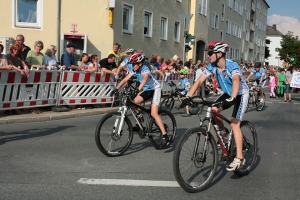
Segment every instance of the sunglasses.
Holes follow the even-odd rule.
[[[209,51],[208,54],[208,56],[212,56],[214,53],[215,52]]]

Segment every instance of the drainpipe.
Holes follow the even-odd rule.
[[[57,0],[57,27],[56,31],[57,29],[56,38],[56,45],[57,53],[56,51],[57,55],[56,53],[57,57],[57,60],[60,61],[60,29],[61,13],[61,0]]]

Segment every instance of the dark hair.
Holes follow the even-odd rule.
[[[110,58],[115,58],[116,57],[115,54],[109,54],[107,58],[112,59]]]
[[[157,60],[156,58],[152,58],[150,61],[150,63],[154,64],[158,61]]]
[[[25,38],[22,34],[18,34],[17,37],[21,37],[24,42]]]
[[[292,66],[291,65],[288,69],[288,70],[292,75],[294,67]]]
[[[256,62],[254,65],[256,68],[259,67],[261,67],[261,62]]]
[[[87,53],[83,53],[80,58],[79,61],[82,61],[82,59],[84,56],[88,56],[88,54]]]
[[[0,46],[1,51],[5,50],[4,49],[4,47],[1,43]]]
[[[93,62],[91,61],[96,58],[97,57],[98,57],[96,54],[92,54],[89,58],[89,62]]]

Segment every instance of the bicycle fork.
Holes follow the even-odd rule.
[[[122,129],[125,117],[127,111],[127,107],[126,106],[122,106],[121,109],[120,107],[118,112],[122,113],[121,114],[121,116],[117,116],[116,119],[115,124],[114,122],[113,133],[117,133],[115,135],[120,136]],[[117,132],[116,131],[117,128]]]

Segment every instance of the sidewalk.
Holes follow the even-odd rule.
[[[50,121],[63,119],[81,117],[85,116],[96,115],[110,112],[111,111],[117,111],[119,107],[108,107],[102,106],[104,107],[98,108],[80,110],[75,108],[69,111],[65,112],[61,112],[45,111],[41,109],[43,113],[39,114],[36,114],[26,113],[18,115],[4,115],[2,112],[0,115],[0,125],[7,124],[22,123],[33,122],[37,122]]]

